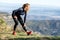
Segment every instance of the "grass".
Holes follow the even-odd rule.
[[[17,33],[16,35],[12,35],[11,31],[10,33],[0,33],[0,40],[36,40],[41,36],[34,34],[29,35],[31,36],[27,36],[25,32]]]
[[[58,36],[44,36],[37,34],[32,34],[28,36],[27,36],[25,32],[21,32],[16,34],[17,35],[12,35],[12,33],[10,32],[8,33],[0,33],[0,40],[60,40],[60,37]]]

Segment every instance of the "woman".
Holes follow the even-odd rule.
[[[13,35],[17,34],[16,33],[15,31],[18,24],[18,20],[19,21],[22,27],[27,34],[28,35],[32,34],[31,33],[31,31],[28,32],[25,26],[26,18],[28,10],[29,10],[30,4],[27,3],[25,4],[20,8],[19,9],[13,10],[12,17],[15,23],[13,31]],[[24,15],[24,21],[21,16],[21,15]]]

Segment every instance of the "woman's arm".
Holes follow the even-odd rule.
[[[24,24],[26,22],[26,18],[27,14],[26,12],[24,18]]]

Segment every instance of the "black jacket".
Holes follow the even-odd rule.
[[[13,18],[15,16],[17,16],[19,19],[20,15],[24,15],[24,22],[25,24],[27,13],[22,9],[24,8],[18,8],[20,9],[13,10],[12,14]]]

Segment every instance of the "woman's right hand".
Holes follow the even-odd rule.
[[[26,26],[26,23],[24,23],[24,26]]]
[[[15,16],[13,17],[17,19],[17,16]]]

